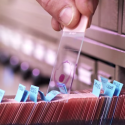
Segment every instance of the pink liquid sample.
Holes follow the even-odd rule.
[[[64,73],[63,75],[62,73],[59,78],[59,81],[62,82],[64,81],[65,77]]]
[[[69,61],[64,61],[63,63],[61,63],[61,65],[55,70],[55,73],[54,73],[54,80],[56,84],[60,82],[66,84],[70,78],[71,76],[71,72],[72,72],[71,65]],[[70,70],[68,76],[67,74],[61,73],[61,74],[57,75],[58,73],[60,73],[61,68],[63,67],[65,64],[68,65],[69,68]],[[58,76],[59,76],[59,77]],[[58,77],[58,78],[57,78]]]

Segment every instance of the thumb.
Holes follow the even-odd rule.
[[[75,5],[75,1],[73,0],[37,0],[37,1],[51,16],[61,24],[69,28],[74,28],[78,23],[80,19],[80,14]]]

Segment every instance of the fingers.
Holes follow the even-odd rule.
[[[82,15],[87,15],[85,16],[91,17],[93,15],[98,4],[98,0],[75,0],[76,6],[79,11]]]
[[[94,13],[96,9],[99,2],[99,0],[93,0],[94,9]]]
[[[74,28],[78,23],[80,19],[80,14],[77,8],[76,9],[75,1],[73,0],[37,0],[44,9],[51,15],[53,15],[51,16],[55,18],[53,19],[52,20],[52,24],[53,28],[57,30],[58,29],[57,22],[61,23],[60,24],[65,26],[69,28]],[[55,21],[56,20],[58,21]]]
[[[54,30],[59,31],[64,27],[62,26],[65,26],[69,28],[74,28],[79,22],[81,16],[82,15],[80,14],[85,15],[89,17],[88,27],[90,27],[92,19],[92,17],[95,11],[98,4],[98,1],[100,0],[37,0],[40,5],[53,17],[51,21],[52,26]]]
[[[88,29],[90,26],[92,21],[92,17],[97,7],[99,0],[75,0],[76,6],[79,11],[82,15],[85,15],[89,17],[89,19],[87,27]]]
[[[57,31],[59,31],[63,29],[65,27],[59,23],[56,19],[52,17],[51,24],[53,29]]]
[[[61,29],[60,23],[56,20],[53,18],[52,17],[51,24],[53,29],[57,31],[60,31]]]

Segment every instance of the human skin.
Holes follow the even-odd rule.
[[[51,24],[54,30],[59,31],[65,26],[66,27],[71,28],[71,29],[76,27],[79,22],[81,18],[81,14],[83,16],[87,16],[89,19],[88,23],[88,27],[90,27],[93,15],[97,7],[99,0],[36,0],[52,17]]]

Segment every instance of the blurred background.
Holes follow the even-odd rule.
[[[30,89],[30,85],[32,84],[40,87],[40,90],[46,93],[50,78],[51,74],[54,64],[59,43],[61,36],[61,32],[55,32],[51,27],[51,16],[46,12],[42,8],[35,0],[1,0],[0,3],[0,88],[6,91],[5,95],[12,95],[16,94],[19,83],[20,83],[26,86],[28,91]],[[87,29],[83,46],[73,85],[71,90],[91,89],[95,78],[99,80],[99,76],[103,76],[109,79],[111,83],[114,79],[125,84],[125,0],[100,0],[99,5],[94,15],[91,28]],[[77,45],[70,45],[66,42],[63,47],[69,47],[75,49]],[[76,53],[72,52],[66,56],[70,56],[73,61]],[[67,72],[67,67],[64,67],[64,72]]]

